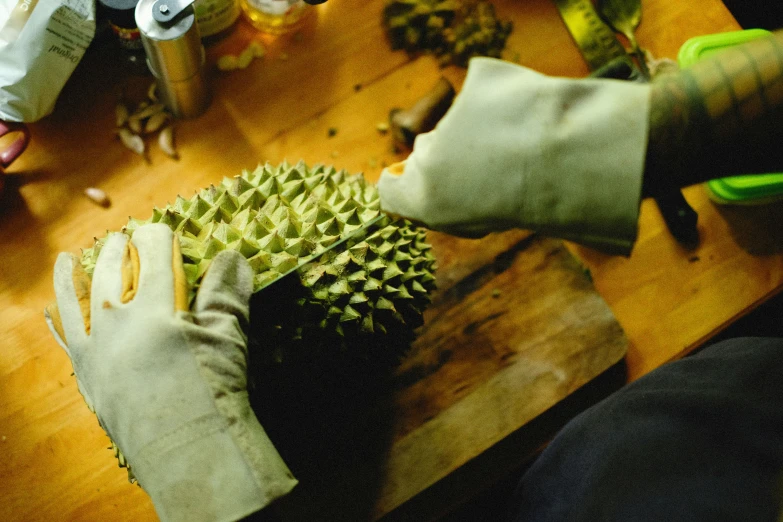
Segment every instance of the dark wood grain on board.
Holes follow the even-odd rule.
[[[320,383],[294,395],[299,403],[263,422],[302,484],[278,506],[285,520],[367,520],[387,515],[410,498],[438,483],[458,468],[483,454],[504,438],[519,430],[622,359],[627,347],[624,333],[582,266],[560,242],[521,231],[509,231],[473,241],[435,233],[428,234],[440,265],[436,275],[439,287],[408,355],[393,373],[379,376],[379,386],[334,389]],[[531,455],[519,453],[508,458],[520,462]],[[291,379],[285,381],[290,393]]]

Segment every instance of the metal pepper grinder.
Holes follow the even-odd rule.
[[[198,116],[206,110],[210,101],[210,95],[205,73],[205,53],[202,45],[193,7],[193,0],[140,0],[136,6],[135,17],[147,58],[147,65],[157,81],[159,98],[176,117],[187,118]]]

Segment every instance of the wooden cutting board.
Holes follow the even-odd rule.
[[[476,240],[459,239],[436,233],[429,234],[440,266],[437,273],[438,289],[409,354],[393,373],[373,377],[371,384],[357,376],[338,377],[329,384],[297,375],[279,379],[286,398],[272,407],[276,411],[259,411],[262,422],[301,484],[277,507],[284,520],[365,520],[396,516],[395,510],[416,495],[435,487],[459,468],[485,458],[499,458],[488,451],[513,433],[523,437],[529,423],[622,359],[627,349],[625,335],[610,310],[594,289],[588,274],[561,242],[520,231],[512,231]],[[530,456],[518,447],[507,458],[517,463]]]

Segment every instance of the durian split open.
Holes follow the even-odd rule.
[[[150,218],[144,221],[131,218],[123,230],[130,235],[141,223],[158,222],[170,226],[180,238],[187,278],[194,291],[214,256],[223,249],[237,250],[248,259],[255,272],[254,284],[256,290],[353,232],[381,214],[377,189],[360,175],[350,175],[331,166],[308,167],[303,161],[295,164],[265,165],[200,191],[190,199],[180,197],[164,208],[155,208]],[[270,286],[270,294],[263,301],[274,301],[276,309],[288,309],[294,317],[276,319],[288,324],[277,325],[277,331],[289,332],[289,338],[277,336],[278,345],[266,347],[276,360],[285,359],[287,343],[306,338],[317,345],[320,337],[334,333],[342,337],[360,335],[399,335],[418,326],[435,284],[433,273],[435,262],[423,230],[404,220],[384,218],[361,240],[347,248],[328,252],[308,272],[299,276],[300,288],[293,293],[288,287],[285,295],[276,295],[275,285]],[[98,239],[93,247],[83,252],[82,263],[90,275],[105,239]],[[255,314],[250,318],[261,322],[268,319]]]
[[[360,175],[350,175],[333,167],[319,165],[312,168],[301,162],[295,164],[265,165],[200,191],[190,199],[180,197],[164,208],[155,208],[149,220],[131,219],[122,230],[131,235],[138,226],[152,222],[168,224],[179,237],[186,275],[194,292],[214,256],[223,249],[234,249],[245,255],[254,270],[255,299],[252,305],[249,337],[250,357],[274,364],[286,361],[346,357],[385,364],[398,360],[410,342],[435,285],[435,261],[423,230],[404,220],[385,217],[357,239],[328,252],[328,247],[380,215],[378,190]],[[83,252],[81,262],[91,276],[105,237]],[[307,264],[307,269],[263,289],[266,284],[322,252],[316,262]],[[121,467],[129,466],[119,449],[111,443]]]

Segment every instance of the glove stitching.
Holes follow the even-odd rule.
[[[160,456],[176,448],[188,445],[199,439],[207,437],[217,432],[224,431],[228,428],[229,422],[216,411],[196,418],[163,436],[148,443],[138,450],[130,465],[135,469],[143,469],[154,468]]]
[[[235,378],[235,375],[224,373],[225,369],[218,366],[210,365],[209,357],[205,355],[210,346],[205,346],[200,340],[196,330],[187,328],[181,330],[181,334],[196,363],[196,367],[203,381],[211,393],[214,404],[219,416],[225,421],[226,431],[233,442],[254,479],[260,492],[264,491],[265,481],[260,471],[252,464],[255,451],[261,450],[247,445],[253,439],[248,426],[247,411],[251,410],[247,390],[228,389],[213,384],[218,376]],[[238,344],[236,339],[230,334],[213,332],[213,335],[234,346],[239,352],[244,365],[241,371],[246,372],[248,352],[243,344]],[[190,314],[194,325],[199,328],[198,314]],[[238,405],[240,397],[248,403],[247,410]],[[221,353],[223,359],[232,358],[225,353]],[[234,325],[238,330],[239,322],[235,320]],[[241,329],[236,332],[243,337]]]

